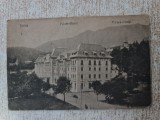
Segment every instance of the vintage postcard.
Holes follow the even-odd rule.
[[[8,20],[7,41],[7,69],[8,75],[7,79],[8,83],[8,106],[10,110],[68,110],[91,109],[125,108],[142,107],[150,105],[151,101],[150,49],[150,40],[149,17],[145,15],[139,16],[125,16],[103,17],[81,17],[46,19],[24,20]]]

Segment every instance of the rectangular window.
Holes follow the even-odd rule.
[[[76,88],[76,82],[75,84],[75,90]]]
[[[99,65],[101,65],[101,61],[99,61]]]
[[[83,89],[83,83],[81,83],[81,89]]]
[[[94,78],[96,78],[96,74],[94,74]]]
[[[92,83],[89,83],[89,89],[91,89],[92,85]]]
[[[89,74],[89,78],[91,78],[91,74]]]
[[[81,71],[83,71],[83,67],[81,67]]]
[[[96,61],[94,61],[94,65],[96,65]]]
[[[106,78],[108,78],[108,74],[106,74]]]
[[[83,74],[81,74],[81,78],[83,81]]]
[[[89,65],[91,65],[91,60],[89,60]]]
[[[96,71],[96,68],[94,66],[94,71]]]
[[[81,65],[83,65],[83,60],[81,60]]]
[[[101,75],[99,73],[99,78],[101,78]]]
[[[106,72],[108,70],[107,66],[106,68]]]
[[[91,71],[91,67],[89,67],[89,71]]]
[[[108,65],[108,61],[106,61],[106,65]]]
[[[99,71],[101,71],[101,68],[99,66]]]

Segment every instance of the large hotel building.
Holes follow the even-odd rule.
[[[100,45],[96,44],[87,44],[81,43],[75,50],[67,51],[66,49],[62,48],[57,48],[53,49],[52,53],[50,53],[38,57],[35,62],[35,72],[37,75],[39,77],[51,84],[56,84],[57,81],[60,76],[64,76],[71,80],[72,88],[71,86],[71,91],[74,92],[87,91],[91,91],[93,90],[91,86],[92,82],[96,80],[97,80],[103,83],[104,82],[118,75],[118,70],[114,69],[112,69],[111,60],[112,58],[106,48]]]

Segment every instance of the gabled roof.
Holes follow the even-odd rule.
[[[41,62],[45,61],[44,60],[45,55],[39,55],[37,59],[36,58],[35,63]]]
[[[51,54],[51,57],[57,57],[62,53],[68,50],[65,48],[54,48]]]
[[[42,62],[50,62],[50,54],[45,54],[47,55],[39,55],[35,62],[35,63]]]

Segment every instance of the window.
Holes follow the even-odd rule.
[[[89,60],[89,65],[91,65],[91,60]]]
[[[101,61],[99,61],[99,65],[101,65]]]
[[[108,65],[108,61],[106,61],[106,65]]]
[[[96,71],[96,67],[94,67],[94,71]]]
[[[101,68],[99,66],[99,71],[101,71]]]
[[[81,60],[81,65],[83,65],[83,60]]]
[[[81,78],[83,81],[83,74],[81,74]]]
[[[101,75],[99,73],[99,78],[101,78]]]
[[[76,88],[76,82],[75,84],[75,90]]]
[[[81,89],[83,89],[83,83],[81,83]]]
[[[89,67],[89,71],[91,71],[91,67]]]
[[[89,83],[89,89],[91,89],[92,85],[92,83]]]
[[[94,78],[96,78],[96,74],[94,74]]]
[[[94,65],[96,65],[96,61],[94,61]]]
[[[106,72],[108,70],[107,66],[106,68]]]
[[[91,78],[91,74],[89,74],[89,78]]]
[[[83,67],[81,67],[81,71],[83,71]]]
[[[108,74],[106,74],[106,78],[108,78]]]

